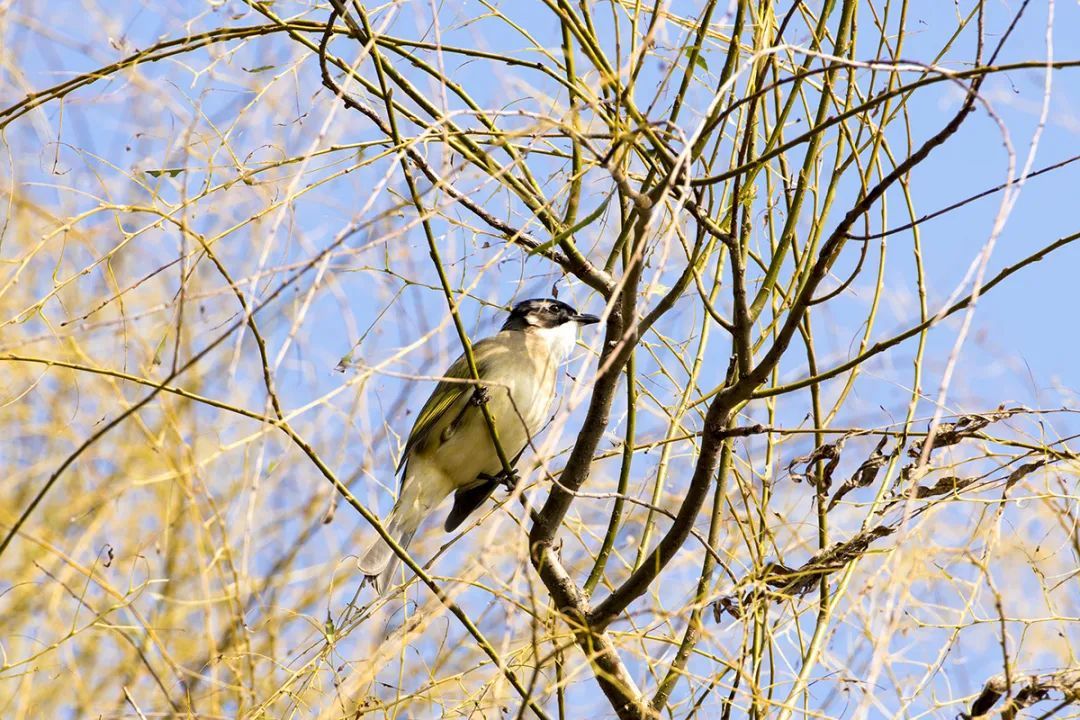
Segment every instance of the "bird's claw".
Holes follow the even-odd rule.
[[[509,473],[504,470],[494,475],[483,473],[477,477],[486,482],[493,482],[505,488],[508,492],[512,492],[520,481],[520,477],[515,469]]]
[[[481,406],[487,404],[490,399],[490,394],[486,387],[482,385],[477,385],[470,399],[471,403],[476,406]]]

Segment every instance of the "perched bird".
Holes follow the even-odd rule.
[[[556,393],[556,372],[575,346],[579,327],[599,322],[595,315],[582,314],[556,299],[529,299],[515,305],[499,333],[475,343],[472,347],[481,384],[474,383],[465,357],[459,357],[445,373],[420,412],[409,435],[397,471],[404,472],[397,501],[383,524],[399,545],[406,548],[420,524],[449,494],[454,493],[454,504],[444,524],[445,531],[452,531],[483,503],[500,483],[508,481],[479,405],[486,403],[494,420],[500,445],[509,461],[514,463],[549,416]],[[360,570],[374,583],[377,592],[385,593],[401,560],[379,536],[358,561]]]

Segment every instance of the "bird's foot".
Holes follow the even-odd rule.
[[[470,399],[471,404],[479,407],[488,403],[490,399],[490,394],[487,388],[482,385],[477,385]]]
[[[515,469],[509,473],[504,470],[494,475],[483,473],[477,477],[486,482],[493,482],[505,488],[508,492],[512,492],[516,487],[520,481],[520,477]]]

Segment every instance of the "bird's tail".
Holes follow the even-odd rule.
[[[380,596],[384,595],[391,586],[401,560],[381,536],[377,535],[359,561],[358,567],[374,585],[376,591]],[[407,548],[422,518],[420,513],[409,512],[409,508],[399,503],[395,505],[387,519],[386,529],[388,533],[402,549]]]

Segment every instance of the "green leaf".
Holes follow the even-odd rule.
[[[252,73],[257,73],[272,69],[276,66],[272,65],[264,65],[249,69],[247,68],[242,68],[245,72]]]
[[[145,173],[153,177],[159,177],[166,176],[173,178],[186,170],[185,168],[164,168],[162,169],[146,170]]]
[[[337,365],[334,369],[338,372],[345,372],[348,366],[354,362],[353,352],[351,349],[347,354],[342,357]]]
[[[333,643],[335,638],[336,632],[335,626],[333,621],[328,612],[324,625],[324,632],[325,636],[329,642]]]
[[[707,72],[708,70],[708,66],[704,57],[700,52],[695,56],[693,47],[684,48],[684,52],[688,59],[692,59],[695,65],[701,68]]]

